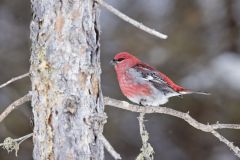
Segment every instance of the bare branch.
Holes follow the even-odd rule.
[[[10,138],[12,137],[7,137],[4,141],[3,143],[0,143],[0,147],[2,147],[8,151],[9,152],[13,151],[14,149],[16,157],[19,149],[20,144],[24,141],[33,136],[33,133],[31,133],[29,134],[24,136],[16,139]]]
[[[234,153],[235,151],[236,156],[240,158],[240,151],[239,147],[235,146],[234,146],[233,142],[231,142],[229,141],[218,132],[214,130],[213,130],[210,132],[222,142],[226,144],[230,149],[231,151],[232,149]]]
[[[134,112],[147,113],[159,113],[173,116],[182,119],[195,128],[202,131],[206,132],[211,133],[222,142],[226,144],[236,155],[236,156],[240,158],[240,149],[236,146],[234,146],[232,142],[229,141],[219,133],[215,130],[218,129],[222,129],[226,128],[231,129],[240,129],[240,125],[234,124],[219,124],[219,123],[211,125],[206,125],[199,122],[192,118],[189,114],[190,113],[184,113],[170,108],[162,107],[149,107],[151,106],[146,107],[142,107],[137,105],[129,104],[129,103],[125,101],[121,101],[113,99],[108,97],[104,97],[104,101],[105,105],[108,105],[119,108],[132,111]]]
[[[18,107],[26,102],[31,100],[31,94],[29,93],[27,94],[21,98],[15,101],[6,108],[0,115],[0,122],[1,122],[6,118],[8,114],[12,112],[14,109],[18,108]]]
[[[137,156],[136,160],[153,160],[154,158],[153,153],[154,155],[154,151],[153,148],[149,142],[148,143],[149,137],[149,133],[148,133],[144,124],[144,117],[145,113],[140,113],[139,117],[138,118],[140,131],[140,135],[142,140],[142,145],[140,154]]]
[[[30,73],[25,73],[25,74],[15,77],[4,83],[0,85],[0,88],[2,88],[6,86],[11,83],[24,78],[30,75],[28,74]]]
[[[102,142],[107,151],[111,154],[113,158],[117,160],[117,159],[121,159],[121,158],[120,154],[117,153],[108,141],[102,134],[99,134],[98,137]]]
[[[108,105],[123,109],[128,110],[135,112],[148,113],[160,113],[169,115],[174,116],[180,118],[184,120],[192,126],[201,130],[205,132],[209,132],[213,130],[220,129],[240,129],[240,125],[238,124],[221,124],[218,122],[215,124],[209,125],[208,123],[207,125],[200,123],[194,119],[188,114],[190,113],[184,113],[170,108],[162,107],[149,107],[151,106],[146,107],[142,107],[137,105],[129,104],[129,103],[125,101],[121,101],[107,97],[104,97],[105,104]]]
[[[240,125],[238,124],[222,124],[216,123],[218,124],[213,124],[210,126],[214,129],[240,129]]]
[[[123,20],[144,31],[159,38],[163,39],[167,39],[168,36],[164,34],[150,28],[135,20],[127,16],[110,5],[104,1],[102,0],[96,0],[96,1],[108,10]]]

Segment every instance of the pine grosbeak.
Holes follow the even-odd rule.
[[[209,93],[199,92],[195,92],[184,88],[176,84],[169,78],[164,74],[160,72],[154,68],[142,62],[137,58],[130,54],[126,52],[122,52],[117,54],[111,62],[114,65],[118,80],[120,88],[123,94],[131,101],[138,104],[145,106],[158,106],[167,103],[169,98],[175,96],[181,96],[185,94],[190,94],[194,93],[199,94],[203,94],[207,95]]]

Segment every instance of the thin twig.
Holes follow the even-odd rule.
[[[127,16],[110,5],[104,1],[102,0],[96,0],[96,1],[108,10],[123,20],[144,31],[159,38],[163,39],[167,39],[168,36],[155,30],[150,28],[135,20]]]
[[[240,125],[238,124],[220,124],[217,122],[216,124],[212,124],[211,127],[214,129],[240,129]]]
[[[29,134],[24,136],[17,139],[15,140],[19,141],[19,145],[27,139],[33,136],[33,133],[31,133]]]
[[[29,93],[19,99],[15,101],[6,108],[0,115],[0,122],[1,122],[6,118],[8,114],[12,112],[14,109],[18,108],[18,107],[26,102],[30,101],[31,99],[31,94]]]
[[[108,141],[102,134],[99,134],[98,137],[102,142],[107,151],[111,154],[113,158],[117,160],[120,159],[121,159],[121,157],[119,153],[117,153]]]
[[[104,97],[104,101],[105,105],[108,105],[119,108],[132,111],[134,112],[147,113],[159,113],[173,116],[182,119],[195,128],[202,131],[206,132],[211,133],[222,142],[226,144],[236,155],[236,156],[240,158],[240,149],[236,146],[234,146],[232,142],[229,141],[219,133],[215,130],[218,129],[222,129],[226,128],[231,129],[240,129],[240,125],[234,124],[219,124],[219,123],[211,125],[207,124],[207,125],[201,123],[197,121],[188,114],[190,113],[184,113],[170,108],[162,107],[149,107],[151,106],[146,107],[142,107],[137,105],[129,104],[128,102],[116,100],[108,97]]]
[[[136,160],[153,160],[154,158],[153,153],[154,155],[154,151],[153,148],[149,142],[148,143],[149,137],[149,133],[148,133],[144,124],[144,117],[145,113],[140,113],[139,117],[138,118],[139,123],[140,135],[142,140],[142,144],[141,151],[137,157]]]
[[[236,156],[240,158],[240,151],[239,147],[235,146],[234,146],[233,142],[231,142],[224,137],[218,132],[214,130],[213,130],[210,132],[222,142],[226,144],[230,149],[231,151],[232,149],[234,153],[235,151]]]
[[[2,88],[13,82],[24,78],[30,75],[28,74],[30,73],[25,73],[25,74],[15,77],[4,83],[0,85],[0,88]]]

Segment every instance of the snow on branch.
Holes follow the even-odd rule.
[[[226,144],[236,155],[236,156],[240,158],[240,151],[239,147],[235,146],[232,142],[229,141],[218,132],[215,130],[220,129],[240,129],[240,125],[238,124],[220,124],[220,123],[209,125],[211,124],[204,124],[197,121],[188,114],[190,113],[186,113],[175,110],[170,108],[162,107],[153,107],[147,106],[149,107],[144,107],[136,105],[131,104],[125,101],[122,101],[114,99],[108,97],[104,97],[104,101],[105,105],[107,105],[123,109],[128,110],[133,112],[146,113],[157,113],[169,115],[180,118],[181,119],[185,121],[190,125],[195,128],[204,132],[206,132],[210,133],[222,142]]]
[[[109,11],[117,16],[123,20],[131,24],[137,28],[138,28],[150,34],[162,39],[167,39],[168,36],[155,30],[150,28],[135,20],[131,18],[119,11],[115,8],[110,5],[104,1],[102,0],[96,0],[100,5],[104,7]]]
[[[27,73],[23,74],[19,76],[15,77],[4,83],[0,85],[0,88],[2,88],[6,86],[11,83],[24,78],[30,75],[28,74],[30,73]]]
[[[31,99],[31,94],[29,93],[24,96],[15,101],[6,108],[0,115],[0,122],[2,122],[8,115],[9,114],[15,109],[18,108],[18,107],[26,102],[30,101]]]

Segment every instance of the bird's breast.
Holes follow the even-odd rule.
[[[128,72],[125,73],[118,75],[118,79],[120,88],[123,94],[128,97],[141,96],[148,96],[152,94],[152,90],[151,86],[142,80],[137,77],[138,76],[134,77],[130,74],[129,75]]]

